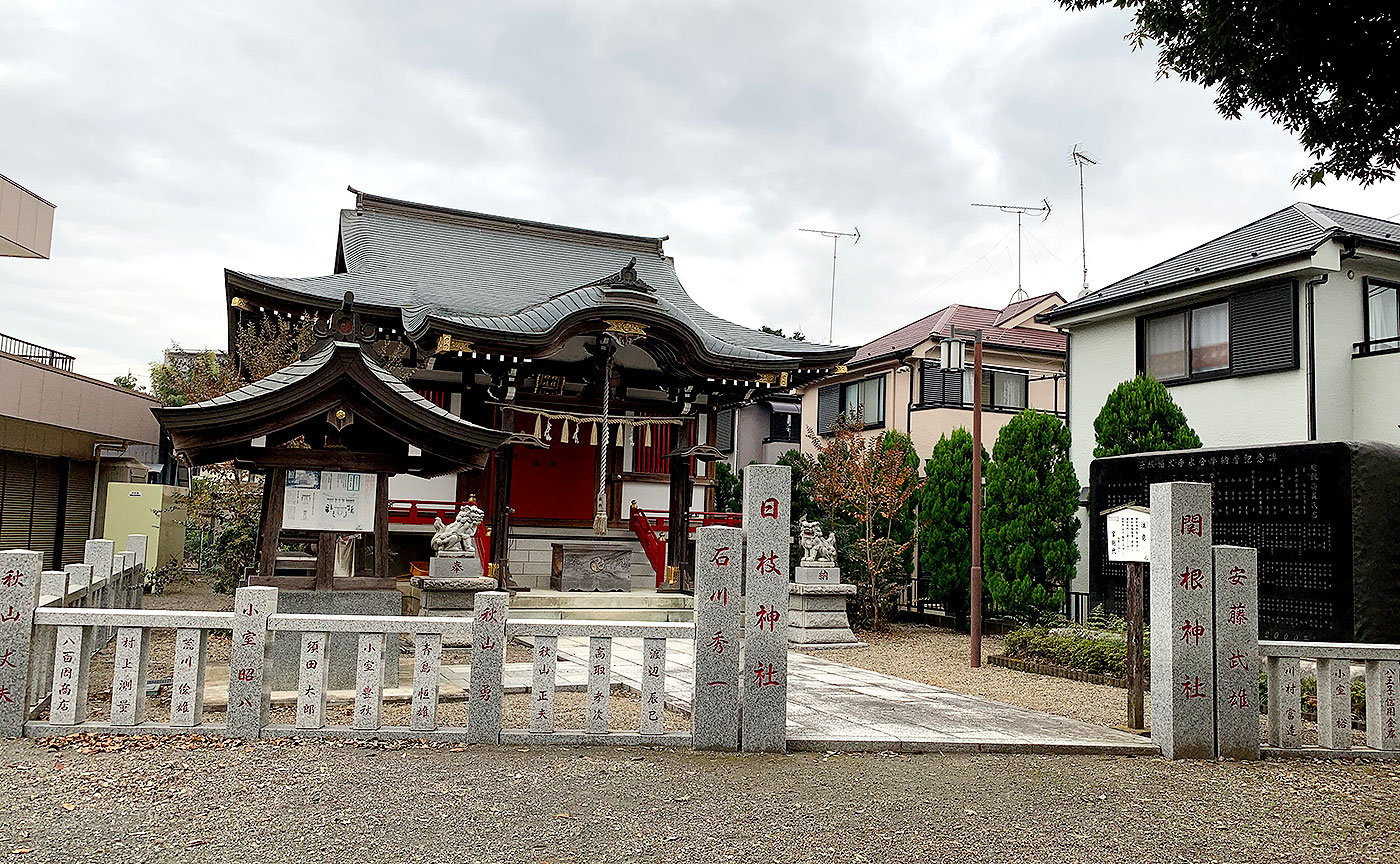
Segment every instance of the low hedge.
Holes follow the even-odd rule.
[[[1126,676],[1126,643],[1121,634],[1081,629],[1069,630],[1027,626],[1014,630],[1005,637],[1007,656],[1054,664],[1086,672],[1122,678]],[[1147,655],[1146,639],[1144,639],[1144,655]]]

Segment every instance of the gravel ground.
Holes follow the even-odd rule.
[[[108,738],[72,741],[55,748],[28,741],[0,741],[0,853],[35,861],[160,861],[358,862],[368,860],[439,862],[704,862],[732,860],[802,862],[944,861],[1013,862],[1190,861],[1291,862],[1391,860],[1400,843],[1400,772],[1394,764],[1283,762],[1244,763],[1174,762],[1144,758],[973,755],[897,756],[892,754],[752,756],[627,748],[382,746],[326,741],[240,743]]]

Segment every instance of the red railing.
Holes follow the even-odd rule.
[[[633,503],[629,516],[629,527],[637,537],[655,573],[657,587],[664,581],[666,562],[666,541],[661,540],[656,532],[670,532],[669,511],[640,509]],[[716,525],[721,526],[742,527],[742,514],[711,511],[696,511],[689,514],[687,533],[691,534],[699,527]]]
[[[457,511],[469,502],[399,499],[389,501],[389,523],[394,524],[431,525],[435,518],[439,518],[445,523],[451,523],[456,517]],[[491,552],[490,535],[484,520],[475,533],[477,551],[483,565],[483,570],[489,565]]]
[[[664,578],[665,568],[665,543],[656,534],[645,513],[633,504],[629,516],[629,527],[637,537],[656,576],[656,585],[659,587]]]

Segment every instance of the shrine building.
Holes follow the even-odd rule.
[[[263,316],[329,318],[352,291],[356,312],[379,338],[379,352],[410,370],[407,385],[431,403],[474,425],[539,439],[546,447],[514,442],[494,450],[483,469],[427,479],[405,473],[389,477],[389,574],[406,575],[412,562],[426,559],[434,516],[447,523],[471,496],[486,510],[490,559],[513,584],[526,588],[557,587],[564,550],[582,544],[632,552],[631,586],[674,591],[690,589],[689,544],[666,544],[670,526],[727,523],[738,517],[714,513],[716,412],[764,393],[785,390],[834,373],[856,349],[783,339],[721,319],[696,303],[681,284],[661,237],[635,236],[528,221],[376,196],[353,189],[355,205],[340,212],[332,274],[308,277],[261,276],[227,269],[225,279],[230,349],[236,329]]]

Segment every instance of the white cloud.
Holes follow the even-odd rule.
[[[431,7],[361,3],[246,3],[207,7],[81,2],[12,6],[0,37],[0,110],[10,130],[0,170],[58,204],[52,261],[0,260],[0,331],[76,354],[80,371],[106,378],[146,364],[169,342],[218,346],[225,340],[222,268],[281,275],[314,275],[331,269],[337,212],[351,201],[344,187],[482,211],[640,234],[665,234],[685,284],[700,301],[726,317],[826,337],[831,245],[798,227],[862,229],[862,242],[839,246],[836,338],[854,345],[952,302],[1001,304],[1016,286],[1012,217],[969,207],[973,201],[1053,202],[1050,221],[1028,224],[1023,279],[1028,290],[1078,291],[1079,282],[1078,184],[1065,153],[1079,141],[1103,160],[1087,172],[1090,282],[1103,284],[1301,198],[1384,217],[1400,211],[1396,184],[1293,190],[1289,180],[1308,160],[1291,136],[1258,117],[1226,122],[1198,86],[1156,79],[1152,52],[1132,52],[1122,38],[1130,21],[1119,9],[1070,14],[1048,0],[970,4],[798,2],[500,2]]]

